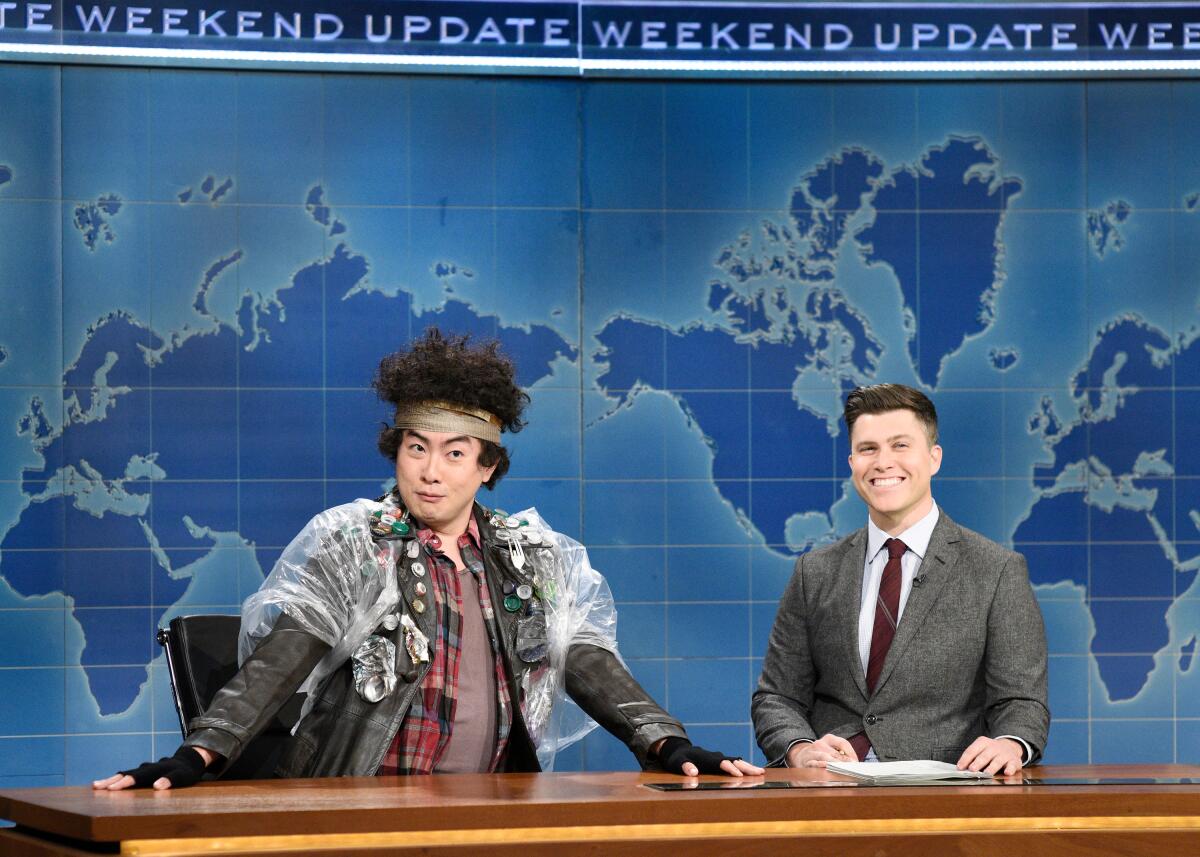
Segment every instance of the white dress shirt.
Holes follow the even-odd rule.
[[[878,594],[888,555],[884,545],[887,540],[894,537],[879,528],[869,517],[867,528],[868,540],[861,595],[858,634],[860,661],[865,676],[867,670]],[[901,559],[901,570],[902,578],[898,612],[896,618],[898,626],[901,619],[913,585],[913,580],[918,574],[939,516],[938,508],[935,502],[928,513],[896,537],[904,542],[908,549]]]

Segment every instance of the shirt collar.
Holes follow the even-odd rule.
[[[908,549],[923,560],[932,536],[933,530],[939,518],[939,510],[935,501],[929,512],[897,537],[904,542]],[[871,562],[883,547],[884,543],[892,536],[882,530],[868,517],[868,534],[867,561]]]
[[[475,548],[480,548],[482,540],[479,528],[473,512],[468,523],[467,531],[458,539],[461,547],[465,539],[470,541]]]
[[[482,541],[481,536],[474,512],[473,512],[468,523],[467,530],[457,538],[460,548],[470,543],[477,549],[481,549]],[[424,546],[428,545],[433,540],[437,539],[430,547],[436,550],[440,550],[440,540],[432,530],[419,523],[416,533],[417,540]]]

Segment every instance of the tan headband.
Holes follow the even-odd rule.
[[[426,400],[418,402],[402,404],[395,410],[394,423],[395,428],[458,433],[499,444],[501,422],[498,417],[486,411],[441,400]]]

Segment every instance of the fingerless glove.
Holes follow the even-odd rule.
[[[671,737],[666,739],[660,749],[659,756],[663,769],[670,773],[683,774],[683,764],[690,761],[696,766],[700,774],[720,774],[724,773],[720,766],[722,761],[735,761],[741,757],[730,757],[718,752],[710,751],[690,743],[686,738]]]
[[[135,787],[150,787],[160,778],[166,777],[176,789],[196,784],[204,774],[206,766],[202,756],[193,748],[185,745],[180,747],[172,757],[165,757],[156,762],[147,762],[134,769],[117,772],[133,777]]]

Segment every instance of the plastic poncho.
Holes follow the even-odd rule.
[[[370,529],[371,515],[391,509],[383,502],[362,499],[318,513],[286,548],[259,590],[243,603],[238,661],[244,662],[285,611],[299,626],[332,647],[298,690],[309,694],[300,717],[306,716],[322,682],[349,660],[382,623],[399,608],[400,592],[396,575],[404,540],[375,538]],[[556,752],[583,738],[597,726],[565,693],[565,661],[570,646],[584,642],[616,653],[616,608],[605,578],[591,567],[585,547],[550,528],[533,507],[508,518],[522,523],[517,527],[498,527],[497,534],[520,573],[526,575],[540,597],[535,599],[545,613],[547,652],[541,665],[522,674],[524,719],[543,770],[552,770]]]

